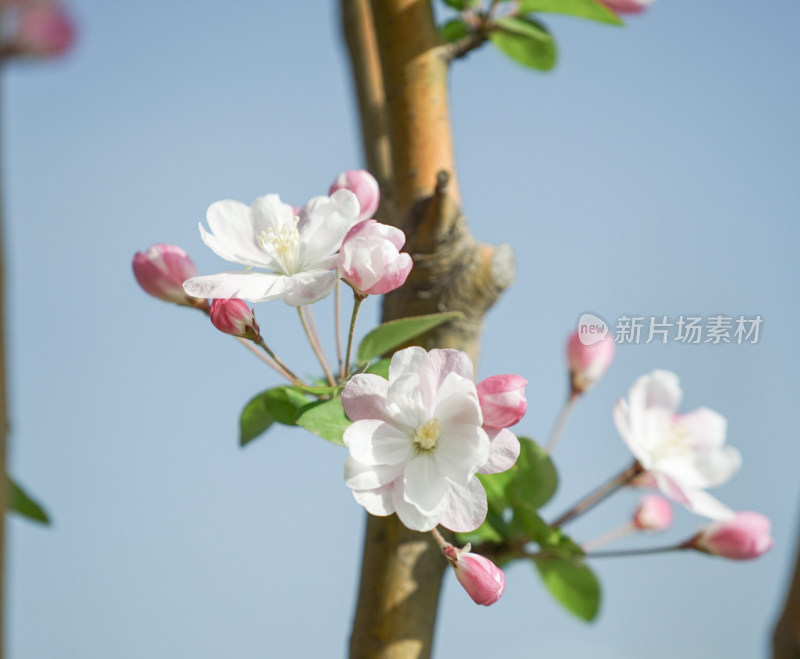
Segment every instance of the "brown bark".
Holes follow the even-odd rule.
[[[359,104],[366,160],[382,184],[381,219],[404,229],[415,265],[405,285],[384,299],[383,320],[443,311],[462,311],[462,319],[438,328],[421,342],[427,347],[449,347],[463,350],[476,360],[482,317],[513,278],[513,259],[508,245],[496,249],[478,242],[469,233],[461,209],[455,170],[447,92],[448,50],[441,45],[428,0],[342,0],[343,25],[350,55]],[[394,515],[384,518],[368,516],[359,595],[350,646],[351,658],[405,659],[430,657],[441,581],[447,563],[430,535],[407,530]]]
[[[786,598],[783,610],[777,622],[773,632],[773,659],[800,659],[800,542],[798,542],[796,562],[792,579]]]

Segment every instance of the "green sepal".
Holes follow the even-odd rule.
[[[470,33],[470,29],[466,22],[460,19],[453,19],[443,24],[439,29],[440,33],[445,40],[451,43],[459,40],[469,35]]]
[[[7,476],[7,481],[9,489],[9,497],[8,506],[9,510],[18,514],[32,521],[46,525],[50,525],[50,519],[45,509],[11,478]]]
[[[551,70],[555,66],[557,58],[557,48],[554,40],[543,24],[530,17],[503,17],[493,20],[494,28],[489,34],[489,38],[499,50],[515,61],[529,68],[544,71]]]
[[[375,358],[385,354],[444,323],[463,316],[460,312],[447,312],[400,319],[386,322],[368,333],[363,339],[359,345],[357,353],[357,363],[362,364],[368,362]]]
[[[295,418],[296,424],[335,444],[344,445],[343,434],[345,430],[352,423],[345,414],[340,397],[328,400],[312,402],[299,409]]]
[[[294,419],[297,411],[309,402],[306,395],[293,386],[280,386],[260,393],[251,399],[245,406],[240,416],[240,446],[244,446],[262,434],[275,422],[285,425],[295,425]]]

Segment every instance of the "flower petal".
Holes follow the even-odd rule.
[[[410,437],[392,425],[383,421],[375,419],[365,419],[356,421],[345,430],[343,439],[353,458],[364,465],[395,465],[409,460],[412,454],[412,441]]]
[[[261,250],[257,241],[259,232],[255,226],[250,208],[246,204],[233,200],[221,200],[210,205],[207,211],[206,217],[210,232],[200,225],[200,233],[204,243],[223,259],[249,266],[272,268],[272,259]]]
[[[447,506],[448,502],[447,497],[443,497],[440,508],[429,514],[422,513],[416,506],[406,501],[404,497],[404,490],[401,478],[394,482],[392,490],[392,503],[397,514],[402,523],[409,529],[423,532],[432,530],[439,522]]]
[[[486,517],[488,508],[485,490],[477,478],[472,478],[465,487],[450,483],[450,489],[449,504],[441,519],[440,524],[454,532],[468,532],[476,529],[482,524]]]
[[[444,426],[433,454],[436,463],[441,473],[451,481],[462,486],[466,486],[475,474],[487,461],[490,449],[489,437],[481,426],[461,424]]]
[[[391,483],[386,485],[372,490],[351,490],[356,501],[366,509],[370,514],[378,516],[388,516],[395,512],[395,507],[393,503],[393,495],[394,487]]]
[[[499,473],[507,470],[514,465],[519,456],[521,448],[519,440],[508,428],[494,429],[485,428],[490,441],[490,449],[488,459],[480,469],[478,473],[485,474]]]
[[[389,385],[388,381],[378,375],[370,374],[357,374],[350,379],[343,390],[341,398],[345,412],[350,420],[355,421],[363,419],[376,419],[389,422],[391,419],[386,408],[386,399]]]
[[[697,514],[712,519],[719,520],[732,519],[735,515],[734,511],[705,491],[699,490],[691,490],[686,492],[689,502],[686,504],[688,509]]]
[[[470,424],[478,426],[482,425],[483,418],[477,390],[473,382],[456,373],[451,372],[442,381],[436,396],[433,414],[443,425],[456,424]]]
[[[691,439],[694,448],[705,449],[713,449],[721,447],[725,442],[726,437],[727,423],[726,419],[715,411],[705,407],[701,407],[687,414],[678,416],[675,420],[676,425],[685,430]]]
[[[184,282],[183,287],[187,294],[201,298],[219,298],[223,299],[238,298],[253,302],[262,301],[267,293],[274,288],[282,288],[284,283],[279,280],[288,279],[282,275],[257,272],[246,272],[236,271],[194,277]]]
[[[405,467],[403,479],[404,495],[404,500],[415,507],[424,515],[431,515],[443,511],[443,502],[446,498],[448,490],[447,482],[432,455],[423,453],[411,459]]]
[[[395,465],[366,465],[358,461],[349,455],[345,463],[345,479],[347,486],[353,489],[365,490],[378,488],[388,484],[395,480],[403,472],[403,464]]]

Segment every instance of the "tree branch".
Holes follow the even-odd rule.
[[[800,542],[798,542],[797,555],[793,576],[787,594],[783,610],[775,626],[772,639],[773,647],[772,659],[800,659]]]
[[[460,208],[460,198],[455,173],[447,88],[448,61],[443,52],[428,0],[342,0],[343,21],[358,94],[367,164],[375,162],[382,193],[381,220],[404,229],[415,265],[405,285],[384,299],[383,320],[441,311],[461,310],[464,319],[439,327],[419,342],[426,347],[451,347],[463,350],[476,360],[482,316],[513,278],[513,258],[508,245],[496,249],[478,242],[470,235]],[[407,530],[394,515],[384,518],[368,516],[358,603],[350,645],[351,659],[420,659],[431,656],[440,585],[447,564],[431,535]]]

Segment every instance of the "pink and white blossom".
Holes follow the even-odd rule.
[[[154,244],[144,252],[137,252],[134,257],[132,265],[135,278],[143,290],[149,294],[164,301],[176,304],[201,308],[207,308],[207,301],[187,295],[183,287],[183,281],[197,275],[197,269],[194,263],[183,249],[177,246],[168,244]]]
[[[470,552],[471,547],[468,543],[462,550],[450,545],[443,547],[443,552],[454,568],[457,579],[475,603],[486,606],[493,604],[501,597],[505,589],[505,577],[503,571],[490,560],[481,555]]]
[[[342,401],[346,414],[353,422],[344,433],[344,442],[350,452],[345,465],[345,479],[357,502],[373,515],[386,516],[395,513],[408,528],[420,531],[432,530],[438,523],[455,532],[473,531],[484,521],[487,511],[486,493],[475,474],[503,472],[512,466],[517,457],[504,444],[492,441],[483,427],[483,418],[469,357],[461,351],[438,349],[427,352],[418,346],[396,352],[391,359],[388,380],[372,374],[356,374],[343,389]]]
[[[674,516],[671,504],[665,498],[654,494],[643,496],[634,513],[632,520],[632,524],[636,529],[646,531],[662,531],[667,529],[671,526]]]
[[[336,191],[342,189],[347,189],[354,193],[358,199],[360,206],[359,221],[372,218],[377,210],[380,202],[380,192],[378,183],[374,176],[365,170],[348,170],[340,174],[331,185],[329,191],[331,195]]]
[[[697,550],[735,560],[747,560],[759,557],[773,547],[774,541],[770,534],[771,523],[767,517],[758,513],[744,511],[736,513],[732,519],[715,522],[702,529],[687,545]]]
[[[343,279],[359,293],[370,295],[384,294],[399,288],[405,281],[413,265],[410,254],[398,252],[405,243],[405,234],[400,229],[369,219],[360,222],[350,229],[343,241],[338,260],[339,271]]]
[[[347,190],[341,190],[328,197],[317,197],[308,202],[300,217],[293,212],[292,206],[281,202],[278,195],[268,195],[258,198],[249,206],[234,200],[217,201],[207,211],[208,231],[200,224],[201,239],[218,255],[229,261],[251,268],[261,268],[271,272],[244,271],[194,277],[184,283],[184,289],[192,296],[206,298],[238,298],[254,302],[260,302],[280,299],[290,306],[306,305],[322,299],[330,293],[336,281],[337,254],[343,238],[356,221],[359,213],[359,204],[354,194]]]
[[[216,299],[211,303],[210,318],[213,325],[221,332],[242,338],[255,339],[261,334],[253,312],[244,301],[234,298],[230,299]]]
[[[584,345],[577,330],[569,336],[566,351],[571,380],[571,389],[573,395],[581,394],[589,390],[603,376],[610,366],[613,360],[615,349],[613,337],[608,333],[600,340],[590,345]]]
[[[625,14],[640,13],[655,0],[600,0],[606,7],[619,14]]]
[[[706,492],[707,488],[723,484],[740,468],[741,458],[737,450],[726,445],[726,420],[715,411],[702,407],[686,414],[677,414],[682,395],[677,375],[668,371],[656,370],[639,378],[630,389],[628,399],[620,399],[614,408],[614,420],[620,434],[644,470],[637,483],[658,487],[664,495],[700,515],[715,519],[725,519],[733,516],[733,511]]]

